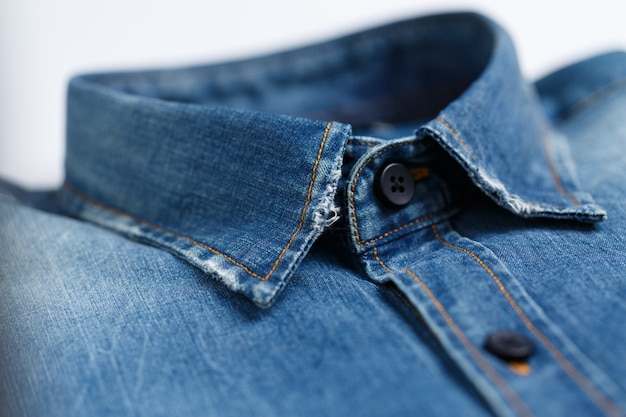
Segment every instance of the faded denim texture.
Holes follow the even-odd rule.
[[[72,79],[68,88],[66,182],[60,190],[31,193],[6,183],[0,186],[0,380],[2,416],[409,416],[623,416],[626,405],[626,166],[626,55],[620,51],[589,58],[530,84],[521,75],[511,39],[497,24],[477,14],[463,13],[417,18],[300,49],[248,60],[190,68],[84,75]],[[403,163],[413,177],[415,191],[407,206],[386,205],[376,189],[380,171],[391,162]],[[503,329],[529,337],[535,349],[527,362],[506,362],[483,348],[486,337]]]

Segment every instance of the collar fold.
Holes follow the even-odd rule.
[[[74,78],[68,85],[66,183],[60,194],[64,208],[72,214],[168,250],[264,307],[270,306],[337,209],[334,204],[346,144],[354,129],[376,122],[403,123],[415,121],[418,137],[431,136],[462,165],[476,185],[502,206],[521,216],[543,216],[591,221],[603,220],[605,213],[578,186],[566,139],[551,129],[534,94],[521,77],[511,41],[501,28],[482,16],[461,13],[413,19],[313,46],[260,58],[224,64],[169,70],[87,75]]]
[[[449,105],[433,120],[421,128],[418,135],[431,135],[463,166],[477,186],[490,196],[500,205],[518,215],[526,217],[545,217],[571,219],[586,222],[596,222],[606,219],[606,212],[595,204],[591,196],[580,189],[573,160],[569,154],[567,139],[553,129],[534,90],[524,80],[520,72],[512,41],[502,29],[493,23],[489,22],[495,40],[489,61],[483,72],[461,96]]]
[[[333,214],[334,195],[341,171],[343,148],[349,134],[349,127],[338,123],[322,122],[293,117],[177,103],[128,95],[76,78],[69,87],[67,179],[62,194],[64,206],[74,214],[124,233],[131,237],[169,250],[222,282],[233,290],[244,293],[260,306],[269,306]]]

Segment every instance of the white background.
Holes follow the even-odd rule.
[[[63,178],[64,134],[64,97],[67,80],[73,74],[87,71],[181,65],[208,62],[262,53],[325,39],[375,25],[427,13],[460,9],[481,11],[504,25],[515,40],[524,72],[528,78],[535,78],[568,62],[610,49],[626,49],[626,15],[621,0],[567,1],[536,1],[476,0],[472,1],[366,0],[264,1],[242,0],[203,1],[115,0],[99,1],[77,0],[0,0],[0,176],[28,188],[59,186]]]

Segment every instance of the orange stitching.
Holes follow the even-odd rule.
[[[388,286],[391,290],[405,305],[424,325],[426,325],[421,314],[419,312],[415,307],[398,289],[394,282],[392,285]],[[377,247],[373,248],[374,257],[383,268],[392,274],[394,271],[387,267],[383,261],[379,257],[377,251]]]
[[[398,232],[404,229],[411,227],[416,224],[430,219],[444,212],[446,210],[442,209],[437,211],[416,219],[404,225],[400,226],[377,237],[371,239],[363,243],[359,242],[359,245],[362,246],[369,244],[389,236],[390,235]]]
[[[379,258],[377,249],[375,246],[373,249],[373,254],[377,262],[388,272],[392,273],[393,271],[385,265],[385,263]]]
[[[354,196],[356,185],[364,168],[373,160],[388,150],[403,146],[407,146],[411,143],[398,143],[396,144],[381,150],[367,160],[360,168],[351,186],[351,192],[349,201],[352,212],[352,216],[351,217],[355,227],[355,235],[358,246],[364,246],[398,232],[404,229],[412,226],[420,222],[424,221],[441,214],[444,210],[439,210],[430,214],[416,219],[406,224],[369,240],[365,242],[361,242],[356,214],[356,211],[354,201]]]
[[[355,226],[355,235],[357,242],[360,246],[365,245],[361,243],[359,233],[357,221],[356,216],[356,212],[354,204],[354,196],[356,185],[361,174],[365,167],[373,160],[388,150],[393,149],[397,147],[409,145],[406,143],[397,143],[397,144],[383,149],[378,152],[374,155],[369,158],[360,168],[351,186],[350,202],[350,206],[352,211],[352,219]]]
[[[303,227],[307,210],[311,200],[313,187],[316,178],[317,170],[328,135],[332,122],[329,122],[326,127],[318,152],[315,164],[314,165],[307,193],[307,198],[302,211],[299,225],[289,241],[276,260],[272,268],[264,278],[267,280],[275,271],[280,261],[295,239]]]
[[[548,338],[539,331],[512,298],[504,286],[492,270],[473,252],[465,248],[450,243],[442,239],[437,229],[436,225],[432,225],[432,229],[438,241],[443,245],[447,247],[459,250],[469,255],[480,264],[480,265],[492,278],[510,305],[522,320],[525,325],[542,343],[572,380],[583,390],[600,409],[608,415],[621,415],[621,410],[601,391],[568,361],[566,357],[552,344]]]
[[[414,281],[418,283],[423,290],[431,300],[450,328],[472,357],[477,364],[482,370],[492,381],[495,385],[499,387],[502,393],[519,415],[530,416],[533,414],[526,404],[508,384],[504,378],[491,366],[481,353],[465,335],[426,284],[417,277],[411,270],[405,269],[405,271]]]
[[[146,221],[94,199],[91,197],[79,191],[69,183],[65,181],[64,188],[79,198],[106,210],[111,211],[120,216],[128,218],[136,222],[172,236],[186,240],[193,244],[204,248],[217,255],[223,256],[227,260],[244,270],[248,274],[256,278],[263,280],[263,277],[253,272],[246,266],[240,263],[229,256],[220,252],[213,248],[203,243],[197,241],[187,236],[182,235]]]
[[[378,145],[375,143],[367,142],[354,139],[350,139],[347,143],[351,145],[356,145],[367,146],[372,147]]]
[[[425,284],[411,271],[407,269],[406,272],[425,290],[427,294],[435,304],[437,308],[444,317],[449,326],[453,331],[485,373],[489,375],[498,382],[494,381],[497,386],[499,382],[505,391],[509,391],[511,398],[508,398],[510,402],[518,402],[523,406],[519,409],[524,413],[528,413],[532,414],[526,405],[508,385],[504,379],[493,369],[483,356],[467,338],[454,322],[445,309],[436,298]],[[415,315],[426,325],[422,316],[412,303],[409,302],[403,294],[394,287],[391,287],[392,290],[409,309]],[[385,270],[391,273],[393,272],[380,258],[378,255],[377,247],[373,247],[373,253],[376,260]],[[510,370],[521,376],[527,376],[530,372],[530,367],[523,368],[520,363],[520,369],[513,367]],[[488,369],[494,372],[489,372]]]
[[[546,133],[542,133],[541,136],[543,147],[549,169],[553,178],[555,182],[556,187],[560,194],[565,196],[576,206],[580,205],[576,198],[564,189],[558,173],[554,164],[552,150],[548,143]]]
[[[551,149],[549,147],[546,140],[545,135],[542,135],[543,146],[549,169],[554,180],[559,193],[567,197],[575,206],[579,206],[580,204],[574,196],[565,190],[563,186],[553,161]],[[473,152],[462,138],[459,133],[454,130],[448,122],[443,117],[438,117],[436,120],[444,124],[459,141],[464,148],[470,153],[472,159],[476,160],[477,158]]]
[[[302,212],[299,225],[289,241],[276,260],[271,270],[264,277],[254,272],[248,267],[229,256],[203,243],[197,241],[191,238],[166,229],[157,225],[153,224],[94,199],[87,195],[79,191],[67,182],[64,184],[67,189],[78,197],[95,205],[113,212],[117,214],[131,219],[136,222],[147,226],[162,232],[188,241],[193,244],[204,248],[216,255],[222,256],[227,260],[240,268],[249,275],[260,280],[267,281],[275,271],[279,263],[301,230],[303,226],[307,209],[311,201],[313,185],[316,178],[317,170],[322,154],[332,123],[333,122],[329,122],[326,127],[313,169],[307,193],[307,197]]]
[[[508,392],[509,396],[505,395],[511,403],[518,403],[520,414],[533,415],[526,405],[508,385],[504,379],[498,374],[484,358],[482,354],[476,348],[466,337],[428,287],[411,271],[407,269],[405,271],[419,284],[431,299],[457,337],[463,344],[470,353],[470,354],[483,370],[487,374],[491,377],[495,385],[499,385],[503,390]],[[406,299],[403,294],[394,287],[391,287],[392,290],[409,309],[415,315],[426,325],[422,316],[412,303]],[[380,258],[376,247],[373,247],[373,253],[375,258],[382,267],[389,272],[393,272]]]
[[[473,160],[477,160],[476,156],[472,150],[462,138],[458,132],[442,117],[439,117],[434,120],[436,120],[443,124],[457,139],[461,144],[469,153]]]

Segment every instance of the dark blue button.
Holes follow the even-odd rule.
[[[382,167],[377,176],[376,183],[377,193],[382,200],[390,205],[397,207],[403,206],[410,202],[415,190],[414,183],[411,173],[402,163],[391,163]]]
[[[528,337],[520,333],[508,331],[497,331],[488,335],[484,345],[485,349],[496,356],[506,361],[524,362],[534,353],[534,344]]]

